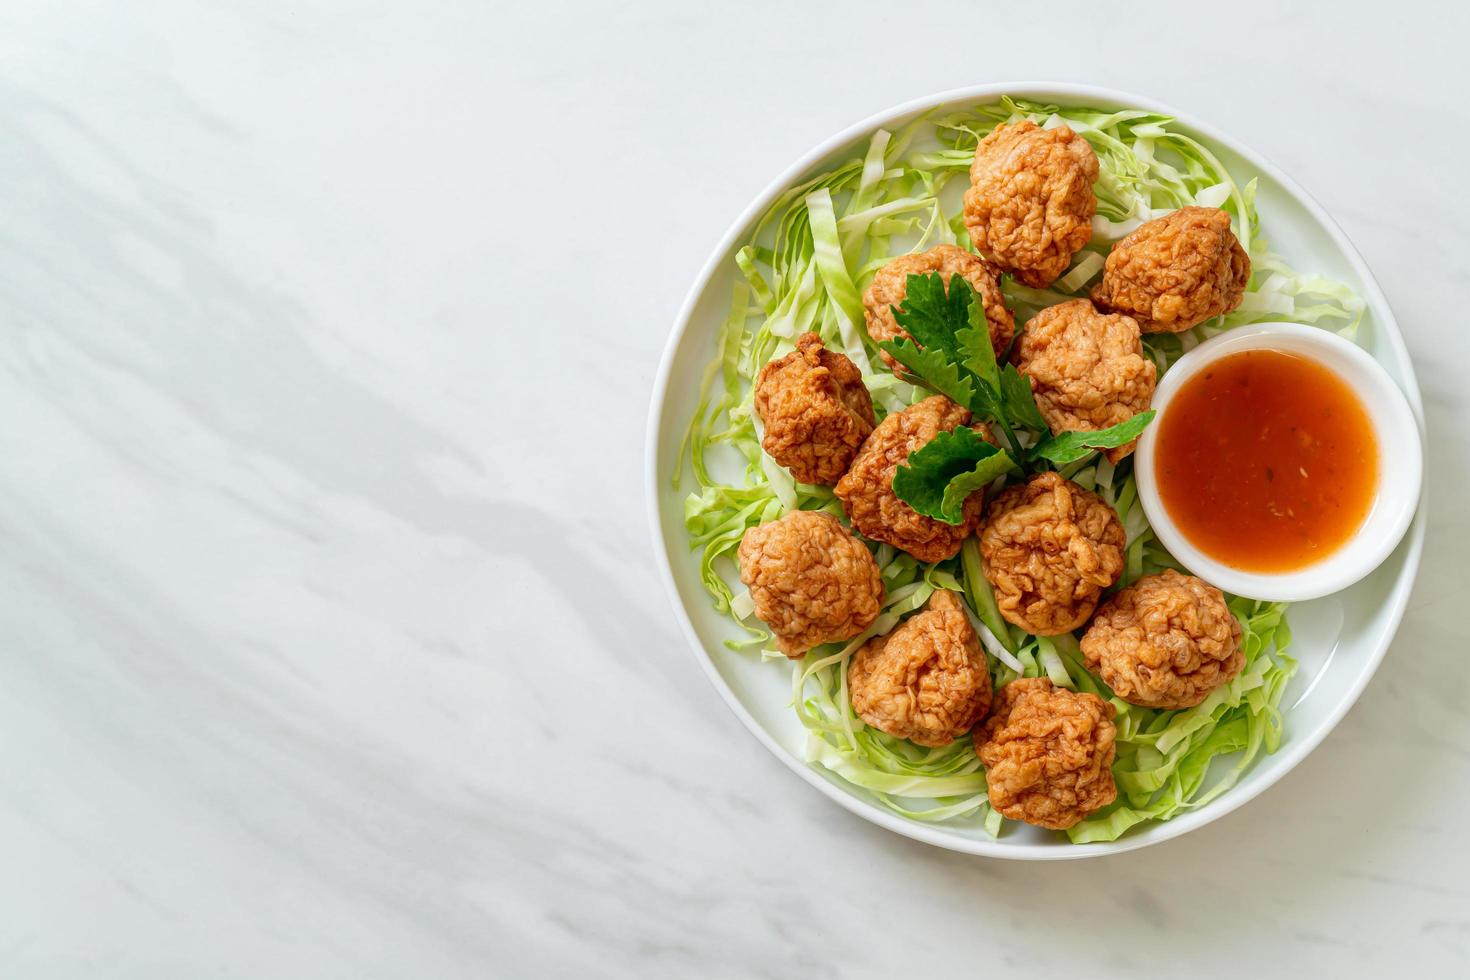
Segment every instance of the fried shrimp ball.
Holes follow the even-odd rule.
[[[1086,298],[1045,308],[1027,323],[1013,358],[1019,371],[1028,377],[1037,405],[1053,433],[1100,430],[1123,422],[1149,407],[1157,377],[1154,363],[1144,356],[1138,324],[1128,316],[1100,314]],[[1105,452],[1115,464],[1132,452],[1137,441]]]
[[[1145,577],[1111,597],[1098,611],[1080,644],[1087,662],[1122,700],[1151,708],[1172,709],[1193,707],[1203,701],[1212,690],[1231,681],[1243,667],[1242,629],[1228,608],[1221,591],[1198,578],[1171,570]]]
[[[935,395],[886,417],[863,444],[847,473],[835,485],[835,495],[841,500],[854,529],[869,539],[888,543],[927,563],[952,558],[980,522],[984,497],[976,492],[964,503],[962,524],[954,525],[918,513],[896,496],[891,486],[898,466],[907,462],[909,454],[930,442],[937,434],[970,423],[971,412],[942,395]],[[977,430],[990,442],[989,431],[978,425]]]
[[[1250,259],[1231,230],[1230,215],[1218,208],[1186,207],[1145,223],[1114,245],[1105,263],[1103,278],[1092,291],[1092,299],[1102,309],[1135,317],[1144,333],[1180,332],[1238,307],[1251,274]]]
[[[964,220],[977,251],[1002,270],[1011,272],[1021,283],[1038,288],[1048,287],[1069,265],[1073,254],[1089,242],[1097,203],[1091,187],[1099,174],[1099,163],[1090,145],[1065,125],[1043,130],[1029,120],[998,127],[979,142],[970,172],[971,184],[964,197]]]
[[[948,289],[953,275],[957,274],[970,283],[980,298],[988,324],[991,342],[998,358],[1003,356],[1014,335],[1014,317],[1006,307],[999,285],[997,272],[979,257],[955,245],[943,244],[925,252],[905,255],[894,259],[879,270],[863,295],[868,333],[876,342],[911,336],[897,324],[892,308],[904,304],[908,276],[938,272]],[[882,357],[891,369],[900,370],[898,362],[884,350]]]
[[[990,803],[1003,816],[1050,829],[1065,830],[1116,799],[1117,793],[1111,769],[1116,749],[1113,705],[1095,696],[1054,687],[1047,678],[1017,678],[999,691],[993,715],[976,734],[977,751],[986,770]]]
[[[987,578],[994,588],[999,609],[1004,618],[1035,635],[1058,635],[1078,628],[1093,614],[1103,590],[1116,583],[1124,567],[1125,532],[1114,510],[1100,497],[1051,471],[1033,476],[1029,482],[1006,489],[991,503],[979,543]]]
[[[971,729],[987,713],[992,699],[991,679],[980,642],[955,592],[942,590],[935,592],[924,609],[884,636],[873,638],[854,655],[848,677],[852,707],[864,722],[886,733],[927,747],[946,746]]]
[[[776,462],[788,468],[798,482],[831,486],[846,472],[858,449],[876,425],[873,405],[858,368],[846,355],[826,350],[817,334],[808,332],[797,340],[796,350],[763,366],[755,385],[754,406],[765,428],[762,446]]]
[[[768,625],[776,637],[778,649],[794,660],[816,645],[848,639],[870,626],[879,614],[885,591],[878,567],[869,550],[834,517],[824,512],[799,510],[746,530],[739,548],[740,577],[752,596],[756,616]]]

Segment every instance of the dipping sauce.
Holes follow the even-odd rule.
[[[1175,394],[1161,420],[1154,461],[1162,503],[1184,537],[1212,558],[1239,569],[1257,572],[1278,572],[1302,568],[1324,558],[1347,542],[1364,522],[1376,497],[1380,456],[1372,424],[1356,394],[1336,374],[1312,360],[1280,351],[1250,350],[1222,358],[1187,381]]]

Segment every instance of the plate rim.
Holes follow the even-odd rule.
[[[1360,252],[1331,215],[1299,184],[1257,152],[1209,124],[1154,99],[1118,89],[1058,81],[1012,81],[954,88],[902,102],[855,122],[823,140],[779,173],[738,215],[719,238],[687,292],[667,337],[654,381],[645,436],[645,496],[656,565],[690,652],[720,697],[748,731],[791,771],[832,801],[862,819],[900,835],[955,852],[1015,860],[1080,860],[1132,851],[1171,840],[1220,819],[1263,794],[1294,769],[1337,727],[1377,672],[1400,627],[1416,580],[1426,536],[1428,481],[1423,479],[1416,512],[1404,541],[1408,545],[1404,568],[1390,593],[1387,634],[1354,684],[1316,729],[1284,747],[1281,766],[1255,783],[1235,787],[1203,808],[1151,826],[1150,832],[1113,841],[1069,846],[1014,846],[998,840],[963,837],[893,814],[840,789],[780,745],[734,696],[707,653],[679,594],[661,525],[657,438],[671,383],[673,363],[695,307],[741,232],[799,177],[823,158],[899,117],[956,102],[995,99],[1005,95],[1039,99],[1057,97],[1139,108],[1171,116],[1202,137],[1228,149],[1280,185],[1314,217],[1344,255],[1362,285],[1368,306],[1387,315],[1376,325],[1404,365],[1404,392],[1427,450],[1427,441],[1421,393],[1414,368],[1393,310]]]

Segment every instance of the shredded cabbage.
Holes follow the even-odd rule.
[[[1067,124],[1091,143],[1100,163],[1093,239],[1051,289],[1034,289],[1006,279],[1002,287],[1019,324],[1045,306],[1082,295],[1099,274],[1109,245],[1147,220],[1188,204],[1222,207],[1252,259],[1252,277],[1240,308],[1179,335],[1148,335],[1144,347],[1161,372],[1203,339],[1241,324],[1280,318],[1354,335],[1366,308],[1349,287],[1318,275],[1299,273],[1268,249],[1255,208],[1256,181],[1238,182],[1209,148],[1176,129],[1172,118],[1144,111],[1064,108],[1009,98],[968,110],[924,117],[896,132],[876,131],[862,154],[805,180],[778,197],[734,259],[741,275],[703,377],[673,483],[688,470],[699,487],[685,498],[685,522],[711,601],[746,633],[726,646],[785,662],[756,618],[749,593],[733,591],[736,550],[746,529],[798,507],[845,515],[829,488],[798,484],[762,451],[750,386],[761,367],[809,329],[857,363],[881,416],[911,404],[925,394],[886,370],[863,326],[861,290],[891,257],[946,242],[970,246],[959,206],[975,145],[997,125],[1025,118],[1045,127]],[[1036,638],[1001,619],[972,537],[955,559],[927,566],[885,544],[874,548],[887,592],[880,618],[858,638],[813,650],[793,666],[793,708],[808,733],[807,760],[907,818],[977,827],[998,836],[1005,822],[987,801],[985,773],[968,735],[943,748],[923,748],[866,726],[851,710],[846,665],[864,642],[893,628],[941,587],[963,594],[998,687],[1020,676],[1048,676],[1055,684],[1104,697],[1116,707],[1118,801],[1067,831],[1074,844],[1114,840],[1142,821],[1170,819],[1227,791],[1262,751],[1273,752],[1283,736],[1281,698],[1295,669],[1284,605],[1229,599],[1244,632],[1245,666],[1235,679],[1192,710],[1157,711],[1125,703],[1085,667],[1075,636]],[[1099,493],[1115,508],[1128,536],[1122,585],[1177,564],[1152,534],[1138,499],[1130,461],[1115,466],[1095,454],[1063,468],[1064,475]]]

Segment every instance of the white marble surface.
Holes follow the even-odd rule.
[[[1095,4],[1050,3],[1044,35],[1022,5],[746,4],[378,3],[6,3],[0,17],[0,975],[15,977],[855,976],[1184,972],[1194,975],[1464,975],[1470,955],[1470,711],[1466,711],[1468,335],[1466,13],[1411,3],[1165,7],[1129,22]],[[849,816],[789,775],[729,715],[686,652],[653,571],[643,506],[642,437],[650,381],[676,307],[718,233],[770,176],[820,138],[887,104],[964,84],[1025,77],[1088,81],[1153,93],[1245,138],[1305,184],[1340,220],[1382,280],[1420,369],[1431,434],[1432,539],[1409,615],[1380,675],[1338,731],[1298,770],[1250,806],[1187,838],[1111,859],[1045,867],[968,859],[896,838]]]

